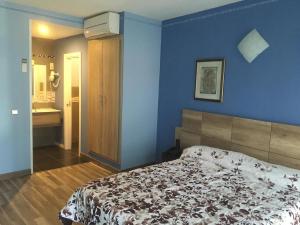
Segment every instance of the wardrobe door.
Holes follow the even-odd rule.
[[[110,160],[117,162],[119,161],[119,120],[120,98],[120,37],[114,37],[103,40],[103,95],[104,99],[103,116],[103,120],[102,153],[104,156]]]
[[[98,40],[93,40],[88,42],[88,114],[89,118],[88,119],[88,144],[89,150],[98,154],[101,154],[102,148],[102,140],[103,126],[102,122],[103,114],[103,62],[102,53],[103,49],[103,45],[102,41]]]

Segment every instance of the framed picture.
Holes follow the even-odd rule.
[[[207,60],[197,60],[196,65],[196,74],[195,95],[195,99],[200,100],[204,100],[218,102],[222,102],[223,100],[223,91],[224,79],[225,63],[225,59],[209,59]]]

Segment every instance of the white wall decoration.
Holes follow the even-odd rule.
[[[256,29],[254,29],[239,43],[238,48],[241,54],[243,55],[247,62],[251,63],[262,53],[268,48],[269,48],[269,44],[267,42],[259,33]]]

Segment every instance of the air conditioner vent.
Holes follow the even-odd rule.
[[[108,12],[85,20],[84,23],[84,33],[86,38],[91,39],[99,38],[109,36],[118,35],[119,33],[120,16],[118,13]]]

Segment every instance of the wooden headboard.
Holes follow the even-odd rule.
[[[204,145],[243,153],[252,156],[261,160],[294,168],[300,169],[300,126],[295,126],[261,121],[242,118],[237,117],[190,110],[185,109],[182,113],[182,123],[181,127],[176,128],[176,139],[180,139],[181,147],[184,148],[196,145]]]

